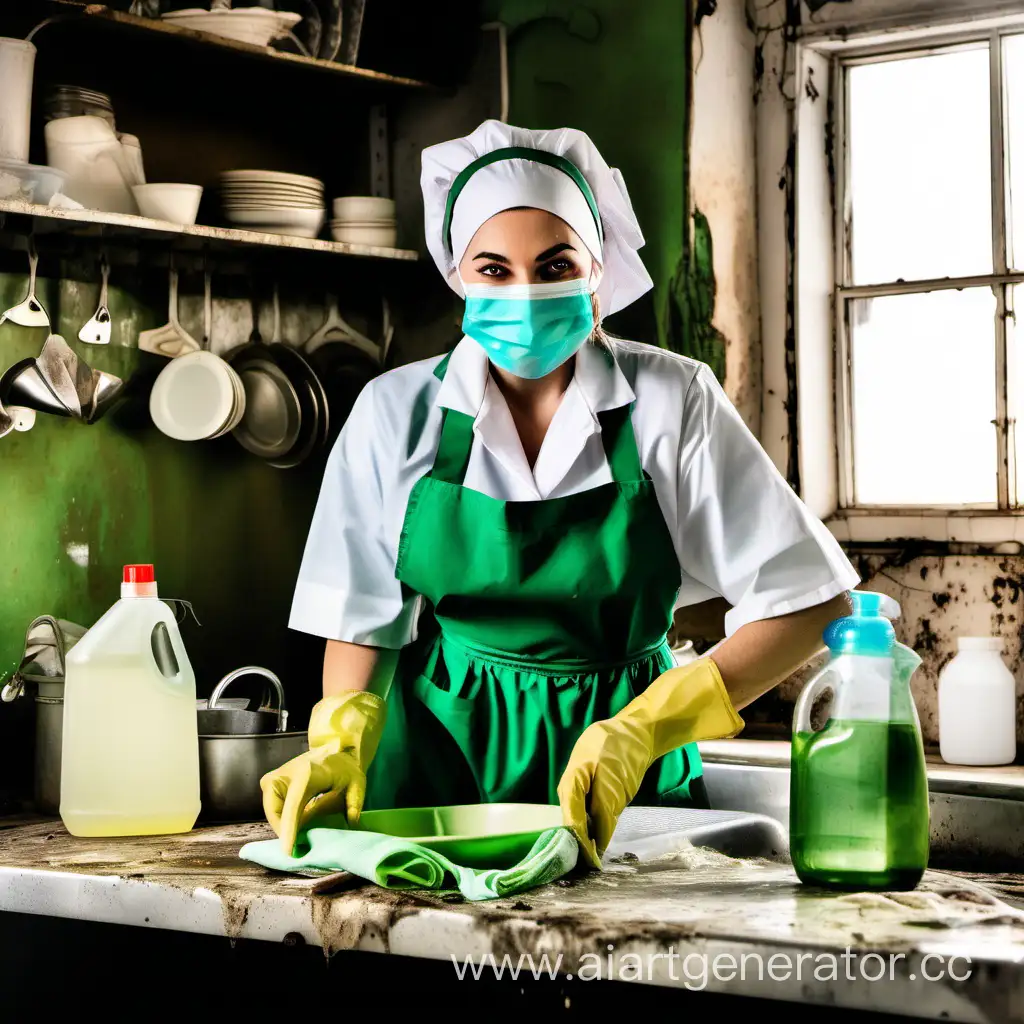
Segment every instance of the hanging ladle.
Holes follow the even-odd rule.
[[[138,348],[144,351],[170,358],[175,358],[190,352],[199,351],[201,347],[182,326],[178,319],[178,274],[172,263],[169,273],[169,300],[168,323],[161,327],[141,332],[138,338]]]
[[[33,247],[30,247],[28,256],[29,260],[29,285],[27,297],[16,305],[6,310],[0,317],[0,324],[7,320],[20,326],[33,327],[49,327],[50,323],[49,318],[35,294],[38,257]]]
[[[78,335],[79,340],[89,344],[104,345],[109,344],[111,336],[111,319],[107,304],[108,300],[108,288],[109,266],[105,257],[101,261],[101,282],[98,307],[92,317],[81,329]]]

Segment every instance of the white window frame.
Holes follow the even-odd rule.
[[[1014,478],[1012,424],[1007,419],[1007,299],[1012,284],[1024,282],[1024,273],[1008,273],[1005,257],[1006,146],[1003,131],[1002,49],[993,43],[1004,36],[1024,32],[1024,12],[983,14],[975,8],[951,13],[945,23],[864,25],[857,32],[826,25],[802,34],[795,45],[793,130],[795,134],[795,223],[793,253],[798,455],[802,496],[841,541],[873,543],[912,540],[967,543],[996,547],[1024,542],[1024,496],[1010,494]],[[940,51],[988,42],[990,47],[992,84],[993,274],[978,277],[854,287],[848,284],[847,212],[838,200],[847,198],[848,163],[845,70],[850,64]],[[919,292],[991,284],[996,297],[997,393],[998,506],[906,507],[853,507],[851,412],[847,312],[851,298]]]

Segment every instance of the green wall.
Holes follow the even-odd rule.
[[[129,399],[93,426],[40,414],[32,431],[0,438],[0,679],[20,661],[26,626],[38,614],[49,613],[89,626],[118,598],[123,563],[154,562],[162,596],[190,599],[202,626],[189,621],[181,627],[202,695],[225,673],[243,663],[264,664],[282,675],[298,713],[310,706],[318,690],[322,643],[285,629],[292,589],[323,466],[322,458],[287,473],[271,469],[243,451],[231,437],[197,444],[177,444],[156,431],[148,417],[148,387],[164,362],[133,347],[137,331],[165,322],[166,299],[162,273],[159,281],[127,280],[114,270],[127,289],[112,288],[113,344],[104,348],[78,343],[77,332],[96,306],[96,285],[80,286],[72,279],[42,280],[39,294],[56,328],[88,363],[129,380]],[[20,358],[38,355],[47,331],[0,323],[0,372]],[[0,740],[6,752],[22,749],[32,725],[25,707],[0,704]],[[27,277],[15,272],[0,275],[0,310],[24,297]]]
[[[487,15],[506,24],[509,32],[510,123],[529,128],[575,127],[588,133],[610,164],[621,169],[647,243],[640,253],[656,285],[653,299],[642,301],[608,322],[611,330],[645,341],[672,345],[666,326],[670,282],[683,255],[687,205],[686,150],[690,77],[690,30],[686,0],[645,0],[641,3],[625,3],[620,0],[591,0],[584,4],[546,0],[488,0]]]

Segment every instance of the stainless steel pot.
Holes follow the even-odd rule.
[[[230,735],[199,735],[201,803],[201,819],[207,822],[257,821],[263,818],[262,795],[259,782],[263,775],[308,750],[307,734],[303,732],[281,732],[270,734]]]
[[[34,767],[34,805],[41,814],[59,815],[61,780],[61,768],[63,724],[63,680],[46,683],[39,682],[34,700],[36,716],[36,737]]]
[[[65,656],[87,632],[85,627],[48,615],[38,616],[29,626],[26,635],[24,656],[18,669],[0,691],[0,701],[9,702],[16,700],[34,687],[35,710],[34,805],[41,814],[59,814],[60,793]]]
[[[202,819],[208,822],[230,822],[260,820],[263,816],[260,780],[263,775],[309,749],[306,732],[284,732],[287,720],[282,683],[275,674],[266,669],[250,666],[232,672],[218,683],[210,697],[207,708],[198,710]],[[277,697],[278,709],[253,711],[216,706],[230,683],[247,675],[261,676],[270,681]]]

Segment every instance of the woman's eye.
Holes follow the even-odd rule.
[[[544,279],[550,280],[570,276],[576,271],[576,266],[572,261],[562,258],[553,260],[542,266],[541,275]]]
[[[508,270],[498,264],[490,264],[478,269],[478,273],[484,276],[498,278],[507,276]]]

